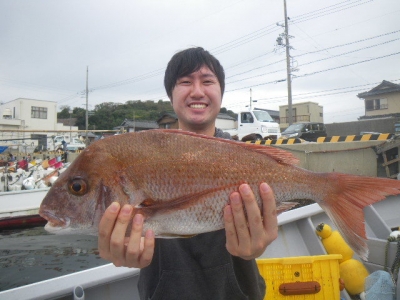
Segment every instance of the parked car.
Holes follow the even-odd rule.
[[[324,124],[323,123],[313,122],[307,122],[305,123],[298,123],[290,125],[287,129],[282,132],[282,137],[285,138],[298,138],[303,139],[307,141],[317,141],[318,137],[325,137],[327,136],[326,132],[326,128]]]

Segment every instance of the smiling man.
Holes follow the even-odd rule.
[[[224,210],[225,229],[201,234],[191,238],[163,239],[155,240],[154,234],[150,229],[142,238],[143,216],[134,215],[130,238],[125,238],[125,233],[131,218],[133,208],[129,205],[124,205],[121,210],[118,203],[113,203],[106,211],[99,225],[99,250],[101,257],[110,260],[117,266],[137,267],[141,269],[138,287],[141,299],[186,299],[197,300],[222,299],[239,300],[243,299],[260,300],[265,296],[265,283],[258,270],[255,260],[277,236],[277,222],[275,200],[272,190],[266,183],[261,183],[259,192],[263,200],[262,217],[253,192],[247,184],[238,185],[238,192],[231,193],[228,204]],[[225,78],[224,71],[218,60],[202,48],[198,47],[184,50],[174,55],[170,61],[165,72],[164,85],[178,119],[180,129],[206,135],[227,138],[223,131],[215,127],[215,121],[220,110],[225,86]]]
[[[222,98],[224,90],[224,74],[223,69],[217,60],[205,54],[206,52],[190,50],[187,51],[188,57],[186,62],[179,53],[172,58],[167,67],[164,83],[168,96],[172,103],[174,110],[177,115],[180,129],[191,131],[196,128],[195,132],[208,135],[213,136],[215,131],[215,121],[221,108]]]

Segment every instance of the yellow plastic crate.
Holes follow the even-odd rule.
[[[343,256],[339,254],[332,255],[308,256],[264,259],[257,259],[256,261],[261,274],[265,281],[267,286],[265,300],[277,299],[294,300],[340,300],[339,273],[339,261]]]

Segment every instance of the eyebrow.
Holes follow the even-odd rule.
[[[201,73],[201,75],[200,76],[204,78],[205,76],[205,78],[210,77],[217,78],[217,77],[212,71],[208,71],[205,73]],[[189,74],[181,77],[179,78],[189,77],[193,77],[193,75],[192,74],[196,72],[193,72]]]

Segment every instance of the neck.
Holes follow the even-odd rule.
[[[214,126],[202,127],[189,127],[191,128],[181,125],[183,124],[179,124],[179,129],[196,133],[196,134],[200,134],[208,136],[212,136],[211,137],[215,135],[215,124],[212,125]]]

